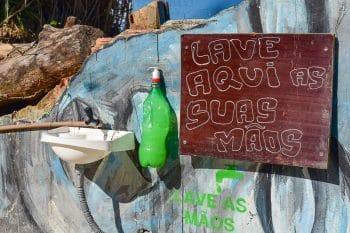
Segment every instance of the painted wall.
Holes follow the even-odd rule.
[[[139,141],[142,104],[147,95],[150,75],[145,71],[148,67],[158,65],[163,71],[168,98],[179,120],[180,70],[180,35],[184,33],[194,33],[301,32],[332,32],[337,35],[339,47],[336,63],[330,165],[328,170],[321,170],[212,159],[179,155],[170,158],[165,168],[159,170],[139,168],[133,153],[114,153],[102,161],[89,165],[86,177],[88,203],[97,222],[105,232],[138,232],[143,229],[161,233],[197,232],[316,233],[350,233],[350,227],[350,116],[350,86],[349,71],[350,45],[349,10],[350,0],[325,0],[315,1],[293,0],[270,0],[250,1],[241,1],[240,6],[227,9],[200,25],[184,30],[177,27],[163,31],[151,32],[126,39],[118,38],[108,47],[89,57],[80,73],[75,76],[69,88],[55,109],[45,117],[44,121],[77,120],[83,117],[81,112],[74,111],[73,103],[90,105],[101,120],[115,129],[132,129]],[[40,131],[0,135],[0,183],[0,226],[1,232],[44,232],[83,233],[91,232],[80,211],[76,192],[73,185],[74,175],[72,167],[60,161],[47,145],[40,143]],[[1,123],[11,123],[10,117],[2,117]],[[237,165],[229,171],[224,165],[228,163]],[[234,174],[234,179],[225,179],[224,173]],[[195,213],[198,219],[195,223]]]
[[[237,5],[242,1],[240,0],[203,0],[199,1],[197,0],[168,0],[170,19],[206,19],[213,16],[222,10],[232,6]],[[153,0],[132,0],[132,11],[135,11],[143,7]]]

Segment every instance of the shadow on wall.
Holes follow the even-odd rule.
[[[101,190],[111,198],[113,204],[115,224],[118,232],[124,232],[122,226],[120,212],[119,203],[125,203],[133,201],[137,196],[141,196],[151,192],[162,180],[168,189],[177,188],[181,187],[181,170],[178,153],[178,128],[176,115],[174,109],[171,109],[172,127],[168,136],[167,141],[168,156],[166,166],[157,170],[159,181],[154,182],[148,169],[140,167],[137,153],[139,144],[135,138],[136,146],[135,151],[119,152],[112,153],[104,159],[90,164],[84,165],[85,170],[84,174],[87,179],[99,186]],[[60,114],[52,113],[57,115],[51,117],[59,121],[80,121],[82,120],[94,123],[101,119],[97,107],[92,104],[80,98],[74,98]],[[127,122],[128,122],[133,110],[128,107],[124,104],[115,104],[114,112],[125,112],[128,114],[116,114],[123,115],[123,120],[118,122],[117,128],[127,129]],[[72,181],[76,180],[76,176],[74,167],[66,162],[62,161],[61,162],[67,176]],[[134,92],[141,91],[136,89],[132,91],[127,91],[131,94],[126,99],[131,100]],[[163,83],[163,89],[165,93],[165,87]],[[109,124],[106,128],[112,128]]]
[[[104,159],[90,164],[84,165],[85,171],[85,177],[100,187],[101,190],[111,198],[113,204],[115,225],[119,233],[120,232],[124,232],[122,227],[119,204],[121,202],[129,202],[136,198],[139,193],[145,192],[151,188],[151,184],[143,175],[135,163],[135,154],[132,150],[127,152],[112,153]],[[56,120],[63,121],[78,121],[82,120],[95,121],[100,118],[97,108],[93,105],[79,98],[75,98],[59,115],[56,116]],[[66,174],[72,182],[76,180],[75,168],[63,161],[61,161]],[[87,111],[88,108],[91,111]]]
[[[179,156],[179,147],[178,128],[177,117],[175,112],[168,99],[167,100],[170,107],[171,115],[171,128],[167,137],[166,141],[166,145],[168,153],[167,161],[165,166],[157,170],[158,175],[165,185],[170,190],[174,188],[179,189],[181,185],[181,168]],[[160,71],[161,81],[161,87],[165,97],[167,96],[165,83],[164,80],[164,76],[162,71]]]
[[[328,164],[328,169],[321,169],[307,168],[309,173],[310,177],[307,177],[303,171],[306,168],[287,166],[255,163],[251,162],[241,161],[226,160],[213,158],[209,157],[198,157],[192,156],[192,164],[193,168],[198,169],[206,168],[207,169],[227,169],[226,165],[233,163],[237,165],[236,170],[254,172],[262,173],[272,175],[270,174],[278,175],[294,177],[299,178],[310,179],[316,181],[324,182],[332,184],[339,185],[339,170],[341,170],[344,177],[342,178],[350,177],[350,165],[348,159],[350,156],[336,138],[332,137],[331,140],[329,161]]]

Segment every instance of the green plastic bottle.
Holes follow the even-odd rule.
[[[139,149],[139,160],[142,167],[161,167],[165,164],[167,156],[167,148],[166,144],[168,135],[171,127],[171,108],[160,86],[160,73],[158,68],[154,68],[152,75],[152,87],[151,91],[144,102],[143,107],[143,117],[142,128],[141,143]]]

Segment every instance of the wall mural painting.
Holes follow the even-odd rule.
[[[174,189],[171,197],[168,201],[173,202],[174,205],[179,204],[183,204],[183,216],[184,224],[192,226],[199,230],[203,229],[208,230],[224,232],[235,232],[235,221],[230,213],[234,213],[246,214],[249,208],[248,204],[245,198],[241,197],[233,197],[227,193],[223,194],[221,186],[224,179],[227,180],[240,181],[244,179],[244,173],[237,171],[235,164],[226,164],[227,169],[223,169],[217,170],[215,174],[216,188],[213,188],[211,193],[204,193],[196,191]],[[214,215],[210,215],[211,212],[207,210],[213,210],[219,212],[223,212],[228,211],[229,215],[228,216]]]
[[[158,66],[164,80],[165,94],[178,124],[189,132],[208,128],[208,141],[196,147],[199,151],[209,149],[218,154],[234,149],[230,135],[240,133],[249,139],[244,148],[260,149],[253,136],[260,132],[262,147],[267,141],[269,150],[283,150],[292,142],[302,144],[300,153],[284,150],[285,154],[294,152],[295,158],[281,154],[280,157],[289,158],[289,165],[271,164],[267,161],[254,162],[222,156],[214,157],[199,153],[187,155],[178,152],[179,145],[185,149],[183,141],[200,144],[202,140],[198,134],[182,140],[171,140],[172,149],[163,168],[155,169],[141,167],[135,150],[111,153],[102,160],[86,165],[84,175],[79,181],[85,186],[86,201],[95,222],[103,232],[114,233],[150,232],[155,233],[215,233],[219,232],[278,233],[350,233],[350,139],[349,63],[350,57],[350,13],[350,0],[322,0],[316,1],[294,0],[244,0],[206,20],[192,20],[169,22],[158,30],[129,35],[119,35],[110,43],[87,58],[79,72],[70,79],[69,86],[54,107],[41,118],[40,122],[79,121],[91,118],[114,130],[127,130],[135,133],[135,149],[140,145],[143,104],[150,90],[150,78],[147,67]],[[58,158],[49,145],[40,142],[42,130],[0,134],[0,232],[17,233],[93,233],[82,212],[74,185],[77,179],[74,167]],[[242,118],[233,118],[233,123],[219,130],[208,126],[226,119],[217,114],[208,117],[208,109],[221,113],[225,106],[238,106],[243,110],[253,109],[254,121],[236,124],[238,119],[249,120],[249,114],[239,113]],[[210,90],[218,94],[222,90],[242,86],[242,90],[250,90],[250,96],[235,96],[235,100],[225,99],[225,105],[215,99],[202,99],[188,95]],[[336,41],[333,72],[331,62],[322,58],[322,51],[326,54],[331,53],[331,45],[326,52],[319,47],[317,55],[303,54],[318,44],[317,39],[323,37],[313,33],[333,33]],[[181,52],[186,52],[194,69],[183,75],[194,83],[187,92],[189,99],[185,106],[181,101],[181,85],[186,85],[181,76]],[[224,36],[207,40],[188,39],[188,49],[181,48],[181,35],[189,34],[216,34],[245,34],[244,39]],[[322,166],[314,166],[325,168],[326,155],[328,138],[330,142],[327,169],[293,167],[293,159],[302,159],[304,155],[315,160],[321,158]],[[276,54],[277,58],[265,62],[259,55],[259,44],[266,44],[266,37],[258,33],[272,33],[270,56]],[[289,45],[279,33],[311,33],[315,43],[300,35],[300,43]],[[302,96],[310,95],[307,101],[299,97],[298,102],[285,102],[280,97],[289,93],[295,95],[299,90]],[[16,124],[11,115],[0,117],[1,125]],[[233,56],[242,55],[241,64],[234,67],[229,61]],[[299,121],[287,126],[288,114],[294,115]],[[305,112],[299,115],[288,108],[288,103]],[[249,86],[257,85],[254,75],[263,77],[258,86],[265,91]],[[333,92],[333,98],[322,98],[321,91]],[[228,54],[219,52],[228,44],[233,50]],[[242,53],[246,48],[254,48],[253,59],[249,60],[251,53]],[[202,108],[207,110],[201,116],[190,114]],[[228,83],[222,81],[233,72],[235,78]],[[246,127],[259,121],[263,129]],[[36,60],[45,59],[46,53],[34,55]],[[217,60],[229,60],[224,65],[214,64]],[[331,136],[325,134],[331,120]],[[195,77],[201,77],[202,85],[197,84]],[[292,55],[296,45],[300,54]],[[319,122],[315,122],[315,115],[323,117]],[[183,105],[194,111],[182,111]],[[275,126],[266,122],[275,119]],[[174,127],[175,136],[181,127]],[[329,80],[334,72],[333,86]],[[231,131],[240,127],[244,132]],[[320,139],[319,145],[311,138]],[[200,10],[201,1],[195,1]],[[291,50],[287,53],[283,52],[284,47]],[[218,82],[214,83],[213,76],[218,78]],[[209,77],[208,86],[203,82]],[[191,11],[187,6],[182,11]],[[314,148],[316,144],[324,149]],[[212,42],[211,53],[208,46]],[[332,111],[328,107],[332,101]]]

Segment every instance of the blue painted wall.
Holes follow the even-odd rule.
[[[224,33],[275,32],[336,32],[339,44],[334,81],[334,110],[333,114],[330,164],[328,170],[322,170],[193,157],[181,155],[168,161],[164,169],[140,169],[133,159],[137,155],[130,153],[115,153],[90,167],[86,180],[88,202],[96,221],[106,233],[132,233],[146,228],[154,233],[203,232],[217,232],[204,223],[196,226],[188,221],[188,212],[195,212],[211,217],[234,219],[234,232],[275,233],[350,233],[350,124],[350,84],[349,73],[350,43],[349,10],[350,0],[320,1],[288,0],[270,0],[250,1],[241,1],[239,6],[225,10],[197,27],[184,30],[180,27],[147,33],[127,38],[117,37],[113,43],[89,57],[81,70],[73,79],[68,90],[53,110],[42,121],[75,120],[71,104],[79,99],[84,101],[96,111],[103,122],[110,124],[112,128],[133,130],[139,142],[142,104],[150,88],[150,74],[146,72],[147,68],[156,64],[159,51],[159,66],[164,74],[168,98],[179,119],[180,73],[180,36],[184,33]],[[69,166],[59,160],[50,147],[40,142],[40,132],[25,132],[1,135],[0,146],[1,183],[0,201],[0,232],[23,232],[84,233],[91,232],[80,210],[76,192],[73,186],[74,177]],[[196,195],[211,194],[220,206],[229,198],[236,200],[244,197],[246,211],[238,211],[227,208],[211,208],[206,204],[191,204],[191,193]],[[225,168],[225,163],[235,163],[243,179],[225,179],[220,185],[223,192],[218,192],[216,174]],[[4,124],[9,124],[12,120],[8,117],[0,120]],[[174,197],[175,189],[179,193]]]
[[[168,0],[169,8],[170,19],[206,19],[213,16],[222,10],[235,5],[237,5],[243,0],[199,0],[201,1],[195,0]],[[132,10],[135,11],[143,7],[153,1],[149,0],[132,0]]]

